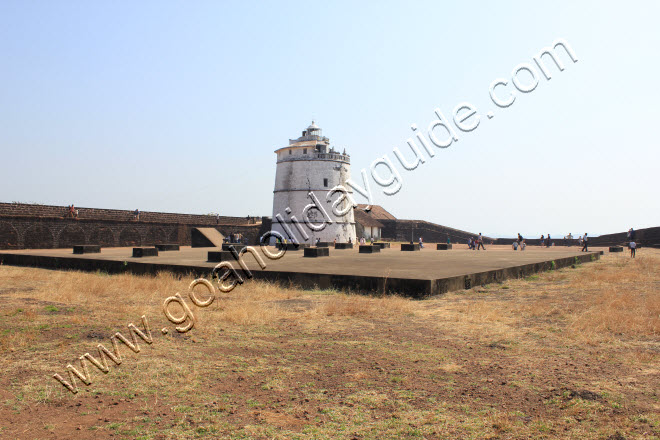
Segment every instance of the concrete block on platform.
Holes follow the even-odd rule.
[[[73,253],[76,254],[96,253],[100,253],[101,251],[101,246],[99,245],[74,245],[73,248]]]
[[[359,253],[379,253],[381,249],[380,246],[374,245],[360,245],[359,248]]]
[[[180,245],[176,244],[156,244],[155,247],[158,251],[179,251],[180,249]]]
[[[329,256],[329,248],[327,247],[305,247],[304,250],[304,257],[322,257]]]
[[[137,258],[144,257],[154,256],[158,256],[158,249],[154,247],[136,247],[138,248],[133,248],[133,254],[132,256]]]

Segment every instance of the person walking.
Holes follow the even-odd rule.
[[[544,235],[541,235],[540,241],[540,245],[542,248],[545,244]]]
[[[588,252],[588,237],[586,232],[583,237],[583,246],[581,251]]]
[[[633,241],[632,240],[629,244],[630,251],[631,255],[631,258],[635,258],[636,248],[636,243]]]
[[[551,245],[551,237],[549,233],[547,236],[547,246],[545,247],[550,247]]]
[[[522,244],[523,240],[523,238],[521,234],[520,233],[516,234],[518,235],[518,240],[517,238],[518,246],[520,246]]]
[[[423,239],[420,235],[419,239],[419,243],[420,249],[423,249],[424,248]]]
[[[483,244],[483,237],[481,233],[479,233],[477,240],[478,245],[477,250],[484,249],[482,250],[486,250]]]
[[[525,240],[523,240],[520,245],[520,250],[523,251],[525,250],[526,246]]]

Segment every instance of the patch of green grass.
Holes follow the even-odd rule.
[[[55,313],[59,311],[59,308],[53,305],[48,305],[44,308],[47,313]]]
[[[246,402],[247,405],[252,408],[263,406],[261,403],[254,399],[248,399]]]

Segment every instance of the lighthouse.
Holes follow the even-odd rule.
[[[352,190],[345,184],[350,178],[350,157],[345,150],[341,153],[330,147],[330,139],[322,135],[322,130],[313,121],[297,139],[290,139],[287,146],[275,150],[277,161],[273,203],[272,231],[291,241],[303,244],[314,245],[318,240],[322,242],[355,242],[356,238],[355,224],[352,206]]]

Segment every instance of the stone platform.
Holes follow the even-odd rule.
[[[302,252],[287,252],[281,259],[271,260],[265,256],[259,246],[254,247],[268,267],[262,270],[252,255],[247,253],[241,257],[256,279],[260,279],[296,285],[306,288],[334,289],[365,293],[395,293],[419,298],[530,275],[540,271],[549,270],[554,266],[560,268],[572,265],[576,261],[586,263],[600,258],[602,251],[580,252],[578,248],[543,248],[529,247],[524,252],[512,250],[510,246],[489,246],[487,251],[477,252],[455,246],[451,252],[437,252],[430,243],[426,248],[416,252],[401,252],[398,248],[382,249],[378,256],[361,254],[356,249],[334,252],[330,256],[321,258],[305,258]],[[200,276],[210,279],[210,274],[216,263],[207,261],[209,251],[218,252],[219,248],[201,248],[181,247],[180,252],[166,252],[157,256],[132,259],[132,248],[104,248],[102,253],[74,255],[70,249],[20,250],[0,251],[0,263],[8,265],[32,266],[57,269],[74,269],[115,273],[129,272],[141,274],[155,274],[159,271],[169,271],[191,277]],[[274,256],[278,251],[273,247],[267,249]],[[236,270],[241,270],[237,262],[232,264]],[[237,286],[235,291],[249,287]]]

